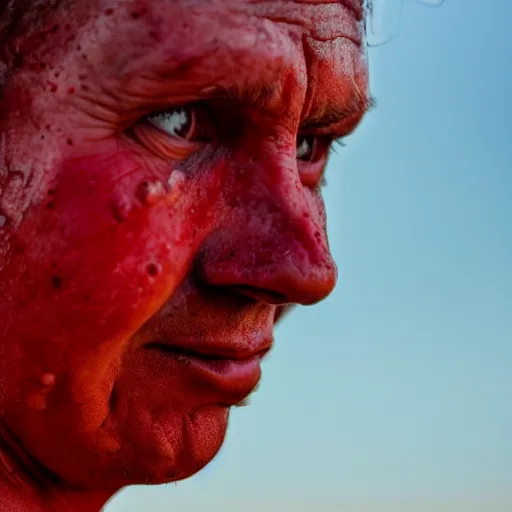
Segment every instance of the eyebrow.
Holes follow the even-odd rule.
[[[226,88],[225,93],[228,98],[260,110],[264,110],[268,109],[270,103],[278,99],[279,93],[275,83],[263,83],[251,84],[235,84]]]
[[[302,128],[306,130],[319,129],[334,127],[341,125],[351,120],[359,121],[364,115],[376,106],[376,100],[372,95],[365,98],[360,97],[356,100],[352,100],[348,105],[329,104],[315,113],[308,116],[302,124]]]
[[[358,92],[352,99],[344,105],[332,103],[320,108],[314,109],[315,111],[309,114],[301,123],[301,130],[318,130],[334,128],[346,124],[352,120],[354,126],[361,120],[364,115],[376,106],[376,99],[371,95],[364,97]],[[241,86],[238,84],[226,87],[223,92],[228,98],[249,106],[259,110],[266,110],[270,102],[275,100],[279,101],[279,92],[275,84],[259,83],[257,84],[245,84]]]

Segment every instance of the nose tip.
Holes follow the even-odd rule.
[[[201,281],[210,286],[227,288],[235,292],[265,303],[275,305],[295,304],[312,305],[326,298],[334,288],[337,276],[336,266],[328,251],[323,251],[322,257],[318,254],[313,255],[298,247],[295,251],[287,251],[284,256],[277,246],[274,250],[264,250],[260,245],[257,249],[247,242],[239,250],[217,251],[213,249],[226,245],[217,243],[202,252],[197,267]]]
[[[336,267],[325,269],[324,273],[312,268],[310,274],[300,275],[292,264],[289,268],[281,266],[277,272],[273,273],[271,271],[250,280],[251,284],[236,284],[229,287],[234,291],[262,302],[273,305],[285,305],[290,304],[313,305],[325,299],[333,290],[336,282]]]
[[[225,208],[223,203],[216,223],[200,248],[196,261],[201,279],[205,284],[227,288],[254,299],[274,305],[295,304],[310,305],[321,301],[331,293],[336,283],[337,271],[328,246],[326,228],[325,210],[320,193],[303,185],[298,172],[294,138],[293,145],[293,161],[276,148],[265,152],[264,157],[258,154],[250,173],[244,166],[244,174],[235,174],[234,181],[224,188]],[[232,202],[233,195],[237,196],[237,201]]]

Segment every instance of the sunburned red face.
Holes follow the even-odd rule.
[[[130,483],[171,481],[193,474],[212,459],[223,442],[229,408],[246,397],[259,381],[261,359],[271,347],[273,326],[283,304],[314,304],[330,294],[337,271],[329,253],[320,187],[332,140],[352,132],[367,107],[367,75],[358,2],[220,0],[211,2],[150,0],[86,2],[54,13],[44,39],[31,36],[20,43],[25,58],[4,89],[2,131],[6,172],[3,182],[0,263],[2,342],[0,361],[3,420],[31,454],[67,482],[81,487],[114,489]]]

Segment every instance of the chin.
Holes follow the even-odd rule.
[[[152,435],[154,444],[153,450],[147,446],[141,446],[139,456],[135,452],[135,457],[128,472],[128,478],[122,485],[144,484],[155,485],[183,480],[196,474],[211,462],[219,452],[225,439],[229,414],[229,409],[215,404],[198,408],[180,418],[181,428],[177,426],[176,418],[162,418]],[[145,458],[149,451],[155,454],[151,460]]]
[[[37,429],[34,422],[30,422],[30,427],[22,430],[21,442],[38,461],[65,486],[91,491],[116,491],[126,486],[140,484],[153,485],[179,481],[194,475],[212,461],[223,444],[228,424],[229,408],[218,405],[203,405],[184,411],[169,411],[158,414],[146,409],[145,414],[135,409],[126,416],[119,417],[111,416],[101,428],[85,432],[83,426],[75,423],[74,418],[68,417],[66,421],[50,422],[39,422]]]
[[[124,424],[118,452],[111,454],[102,453],[100,447],[97,452],[101,464],[97,460],[90,465],[96,470],[92,473],[64,474],[68,483],[82,488],[95,489],[112,489],[117,490],[125,486],[142,484],[147,485],[155,485],[179,481],[190,477],[197,473],[213,460],[221,448],[225,438],[229,414],[229,408],[217,405],[200,406],[185,414],[169,414],[156,417],[146,417],[146,421],[137,418],[133,425]]]

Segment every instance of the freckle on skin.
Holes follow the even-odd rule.
[[[60,276],[54,275],[52,277],[52,285],[54,289],[59,290],[61,289],[62,285],[62,279]]]
[[[151,263],[146,266],[146,273],[151,277],[156,277],[160,272],[160,270],[159,265],[158,265],[154,263]]]

